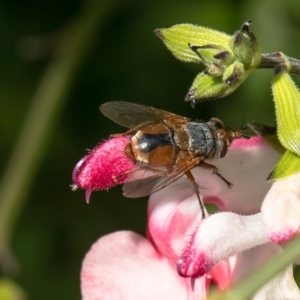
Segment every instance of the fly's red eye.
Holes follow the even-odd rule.
[[[225,129],[225,126],[222,121],[216,118],[212,118],[210,121],[214,126],[216,129]]]

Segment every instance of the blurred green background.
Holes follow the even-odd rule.
[[[21,190],[14,176],[0,184],[0,210],[6,188],[16,192],[16,198],[20,204],[8,226],[11,233],[9,240],[11,253],[2,253],[0,275],[13,278],[25,291],[29,299],[37,300],[64,299],[80,299],[80,285],[79,276],[82,259],[89,248],[100,236],[117,230],[128,229],[144,234],[146,225],[146,199],[126,199],[121,195],[121,186],[106,192],[93,193],[89,206],[85,202],[83,191],[72,192],[70,188],[72,170],[79,159],[90,149],[113,133],[122,132],[124,129],[102,116],[98,109],[100,104],[108,101],[121,100],[145,104],[202,120],[218,117],[232,128],[238,128],[243,124],[253,120],[270,125],[275,125],[274,112],[270,89],[271,71],[257,71],[233,94],[223,99],[198,104],[194,110],[183,100],[196,74],[202,70],[202,66],[183,63],[175,59],[153,32],[155,28],[168,27],[180,23],[191,23],[207,26],[232,34],[245,20],[253,19],[251,27],[262,47],[263,52],[281,51],[288,55],[298,57],[300,14],[299,1],[224,0],[148,1],[131,0],[125,1],[81,1],[77,0],[13,1],[3,0],[0,5],[0,53],[1,57],[0,80],[0,152],[1,156],[0,167],[2,176],[7,173],[8,164],[29,110],[47,97],[57,99],[57,106],[49,123],[49,130],[43,133],[43,144],[36,146],[40,151],[36,158],[36,164],[26,170],[26,180]],[[59,82],[53,85],[44,76],[51,73]],[[33,127],[39,128],[41,120],[30,117]],[[61,44],[66,44],[67,53],[61,60]],[[74,53],[75,57],[69,68],[66,62]],[[57,61],[61,67],[51,72],[51,68]],[[17,162],[15,172],[26,158],[21,156],[21,160]],[[79,40],[73,45],[69,36]],[[60,83],[61,95],[55,96]],[[40,87],[44,81],[44,89],[36,95]],[[86,25],[87,32],[79,32]],[[3,233],[4,227],[0,229],[0,240]]]

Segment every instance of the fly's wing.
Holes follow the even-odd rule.
[[[165,120],[170,120],[171,125],[177,123],[188,122],[189,119],[166,111],[143,105],[128,102],[120,101],[114,101],[105,103],[100,106],[100,111],[107,117],[117,123],[125,127],[131,128],[139,125],[142,123],[152,121],[157,122],[161,122],[166,123]]]
[[[143,167],[137,168],[136,171],[132,172],[123,186],[123,193],[125,197],[132,198],[137,198],[146,196],[151,194],[165,187],[175,181],[181,177],[187,172],[196,166],[197,164],[193,162],[188,162],[184,160],[175,165],[174,166],[172,171],[168,170],[164,168]],[[136,177],[140,177],[141,173],[138,172],[144,172],[144,178],[138,179],[133,179]],[[140,174],[136,175],[136,172]]]

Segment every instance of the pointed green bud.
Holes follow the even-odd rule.
[[[250,122],[247,124],[249,128],[250,128],[258,135],[264,138],[274,149],[280,153],[284,153],[285,152],[285,148],[281,145],[277,136],[276,127],[273,127],[262,124],[255,122]]]
[[[223,74],[223,82],[224,82],[230,86],[238,85],[249,75],[247,74],[249,73],[245,72],[244,65],[241,63],[236,61],[232,64],[228,66],[225,70]]]
[[[222,68],[222,66],[226,66],[233,61],[233,55],[224,48],[224,47],[216,45],[208,45],[200,46],[189,44],[189,46],[193,52],[194,51],[198,56],[201,61],[205,66],[209,66],[215,63],[216,63],[216,67],[218,67]]]
[[[272,84],[273,97],[275,104],[277,122],[278,136],[281,143],[285,148],[298,155],[300,155],[300,93],[293,81],[288,73],[281,71],[285,69],[289,70],[289,65],[282,65],[274,70],[279,73],[275,75]]]
[[[274,180],[281,179],[300,172],[300,156],[299,156],[292,152],[288,150],[286,150],[277,164],[274,171],[269,175],[268,179],[270,180]]]
[[[213,77],[218,77],[222,76],[222,75],[224,71],[224,67],[221,65],[217,65],[213,64],[211,65],[205,70],[206,74],[207,74]]]
[[[200,62],[199,54],[191,49],[189,45],[194,46],[216,45],[220,49],[225,50],[231,52],[229,45],[230,36],[224,33],[205,27],[188,24],[179,24],[166,29],[156,29],[155,32],[162,40],[168,49],[179,59],[186,62]],[[216,54],[215,49],[211,49],[212,51],[211,57]]]
[[[189,102],[190,100],[194,104],[197,99],[197,101],[202,100],[206,100],[218,98],[223,97],[230,91],[230,86],[223,82],[221,77],[215,77],[207,75],[206,72],[200,72],[202,73],[198,74],[193,83],[188,93],[185,98],[185,101]]]
[[[223,51],[221,52],[220,52],[215,55],[214,56],[213,60],[213,64],[217,65],[226,66],[230,65],[234,60],[234,57],[231,52],[227,51]]]
[[[228,66],[223,73],[223,77],[210,76],[210,67],[196,77],[188,93],[185,98],[185,101],[192,101],[193,105],[197,102],[202,101],[224,97],[229,94],[233,92],[245,79],[248,76],[249,72],[245,72],[244,68],[242,63],[238,62],[234,62],[234,63]]]
[[[236,32],[230,42],[230,45],[236,59],[241,62],[244,66],[246,70],[251,67],[257,67],[260,62],[261,57],[261,53],[260,48],[255,37],[252,32],[250,32],[249,28],[252,21],[246,21],[242,26],[240,30]]]
[[[213,51],[213,49],[210,45],[202,46],[204,47],[189,45],[192,50],[196,52],[199,56],[199,57],[203,64],[207,66],[206,70],[206,73],[212,76],[217,77],[222,76],[223,73],[227,66],[233,61],[233,57],[231,53],[225,50],[223,51],[222,52],[221,48],[216,51],[216,55]]]

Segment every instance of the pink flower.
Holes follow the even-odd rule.
[[[225,158],[213,161],[223,176],[234,184],[231,189],[217,176],[210,171],[199,167],[194,168],[192,172],[199,186],[204,187],[200,190],[205,203],[215,203],[221,212],[202,220],[199,205],[191,183],[184,177],[150,196],[148,208],[148,230],[146,238],[132,232],[117,232],[100,238],[92,247],[84,259],[81,275],[81,286],[83,300],[110,299],[206,299],[210,279],[214,281],[220,289],[230,288],[239,282],[276,252],[281,251],[281,247],[270,242],[267,229],[262,220],[260,206],[271,185],[265,180],[274,167],[280,155],[261,138],[254,137],[249,140],[240,139],[233,142],[229,153]],[[259,290],[253,299],[275,299],[300,298],[300,293],[292,278],[291,266]],[[84,186],[81,172],[86,168],[90,170],[87,161],[93,161],[93,157],[87,157],[84,167],[80,166],[75,169],[74,182],[77,186],[90,190],[102,188],[96,184]],[[119,174],[112,171],[113,177]],[[112,186],[113,181],[108,180]],[[127,166],[129,170],[133,167]]]

